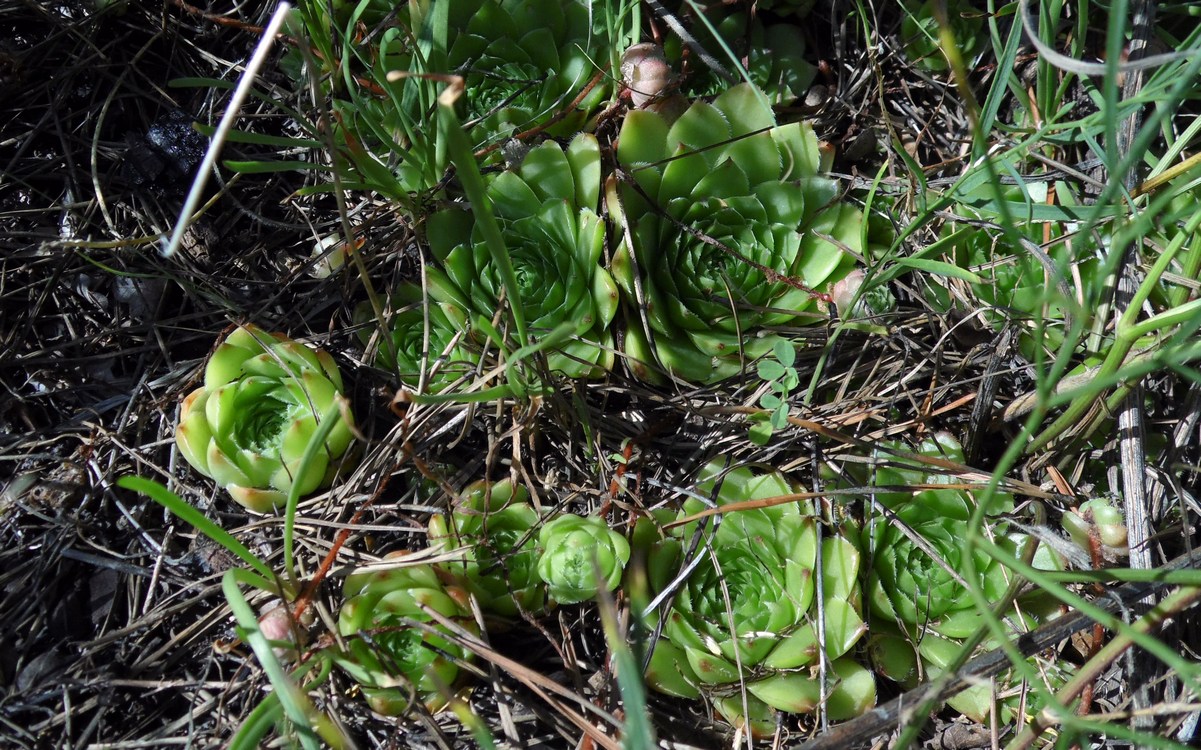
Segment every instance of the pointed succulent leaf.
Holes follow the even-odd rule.
[[[666,639],[660,638],[654,647],[645,676],[648,684],[660,693],[683,698],[698,698],[701,694],[698,688],[699,679],[693,671],[683,650]]]

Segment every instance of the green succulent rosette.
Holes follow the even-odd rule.
[[[808,123],[777,125],[763,95],[747,83],[726,91],[712,103],[696,102],[671,126],[660,114],[644,110],[627,113],[617,148],[618,162],[637,184],[626,184],[621,192],[622,207],[609,206],[630,231],[611,262],[613,274],[637,317],[627,327],[624,349],[637,376],[655,380],[654,364],[686,382],[709,383],[739,374],[746,364],[770,352],[779,337],[772,328],[808,324],[820,319],[813,293],[844,277],[854,266],[853,252],[862,253],[860,211],[838,201],[837,183],[823,175],[828,160]],[[793,286],[779,278],[787,277],[805,288]]]
[[[1104,496],[1084,501],[1077,509],[1064,512],[1062,519],[1062,525],[1076,545],[1090,555],[1095,551],[1105,557],[1124,556],[1129,554],[1128,539],[1128,531],[1123,514],[1114,501]]]
[[[936,487],[961,481],[957,477],[894,454],[895,450],[962,463],[963,447],[950,433],[940,432],[923,439],[914,450],[893,441],[876,450],[867,483],[886,488],[874,495],[877,502],[890,510],[864,529],[859,544],[872,563],[866,573],[865,590],[872,615],[868,654],[876,671],[908,688],[942,673],[957,656],[964,640],[988,626],[968,592],[963,544],[975,503],[966,490]],[[996,705],[1006,723],[1014,717],[1019,701],[1006,699],[1012,680],[1002,677],[995,688],[988,685],[973,686],[947,701],[949,706],[975,720],[985,722]],[[1004,618],[1016,634],[1030,631],[1056,611],[1055,601],[1038,590],[1020,597]],[[982,550],[973,554],[974,581],[990,602],[1004,599],[1013,575]],[[1027,537],[1008,529],[1005,522],[993,519],[993,542],[1018,557]],[[1039,665],[1050,686],[1063,682],[1064,666],[1049,662]],[[1060,562],[1047,550],[1040,548],[1034,559],[1035,567],[1056,568]],[[1011,495],[995,495],[993,509],[996,514],[1011,512],[1015,506]],[[998,647],[997,641],[988,641],[985,648]]]
[[[611,592],[619,586],[631,552],[629,544],[623,536],[610,528],[603,518],[578,516],[567,514],[548,520],[538,533],[538,546],[542,549],[537,565],[537,574],[546,584],[551,598],[561,604],[575,604],[595,599],[601,590]]]
[[[1024,356],[1033,362],[1041,357],[1054,358],[1065,344],[1069,321],[1087,316],[1101,304],[1105,286],[1103,264],[1091,243],[1082,237],[1067,241],[1061,225],[1029,222],[1020,219],[1016,222],[1018,238],[1006,235],[999,230],[984,230],[971,226],[955,225],[944,228],[944,235],[953,248],[951,255],[956,265],[972,272],[980,281],[970,284],[970,305],[983,309],[983,318],[999,329],[1015,325],[1020,333],[1019,346]],[[1017,187],[1007,191],[1015,210],[1030,209],[1045,198],[1045,186],[1030,185],[1030,192]],[[935,288],[934,304],[944,310],[954,302],[944,291]],[[976,217],[976,212],[966,206],[960,206],[965,214]],[[1086,330],[1090,321],[1083,320]]]
[[[965,490],[937,487],[962,481],[955,475],[910,458],[909,454],[959,463],[965,461],[962,445],[951,433],[943,431],[929,435],[912,448],[899,441],[882,441],[872,453],[872,462],[852,467],[855,482],[875,488],[871,497],[889,512],[877,516],[874,524],[863,530],[862,548],[869,552],[872,565],[868,572],[866,591],[873,614],[914,634],[929,628],[953,639],[971,636],[980,620],[962,580],[962,542],[976,503]],[[995,600],[1002,597],[1009,584],[1009,572],[981,551],[973,559],[986,595]],[[1001,492],[993,501],[997,514],[1013,510],[1013,498]],[[1015,544],[1009,539],[996,540],[1014,552]]]
[[[1073,203],[1071,188],[1063,183],[1031,182],[1006,188],[1001,197],[1007,206],[1009,218],[1002,216],[993,189],[982,186],[955,197],[960,201],[954,212],[976,223],[958,222],[943,226],[941,243],[948,259],[980,279],[955,294],[955,283],[929,284],[928,302],[941,310],[956,306],[984,310],[984,319],[999,329],[1013,325],[1021,334],[1018,345],[1028,361],[1053,360],[1065,346],[1071,346],[1084,361],[1077,374],[1105,351],[1113,337],[1107,321],[1096,314],[1112,301],[1112,279],[1107,278],[1107,262],[1122,243],[1114,234],[1129,227],[1125,221],[1101,221],[1087,236],[1080,231],[1092,208]],[[1195,278],[1201,268],[1201,233],[1186,234],[1184,223],[1194,216],[1201,190],[1184,185],[1165,188],[1177,192],[1157,207],[1156,223],[1148,228],[1140,246],[1157,249],[1147,253],[1146,263],[1169,246],[1179,246],[1171,271],[1185,278]],[[1157,312],[1183,304],[1189,296],[1184,287],[1162,281],[1151,288],[1147,302]],[[1072,322],[1079,323],[1086,336],[1082,341],[1069,340],[1067,334]],[[1007,234],[998,227],[979,227],[980,222],[1011,222],[1013,230]],[[1027,169],[1025,164],[1007,165],[1007,169]],[[1149,340],[1136,343],[1137,349],[1152,344]]]
[[[965,563],[961,560],[963,541],[972,509],[963,492],[926,492],[923,499],[903,503],[895,511],[896,522],[881,521],[871,542],[873,569],[869,579],[868,595],[874,614],[890,622],[899,622],[912,631],[931,629],[947,637],[964,638],[973,634],[980,623],[979,615],[962,581]],[[976,552],[973,562],[979,575],[979,582],[987,598],[995,602],[1003,597],[1009,585],[1010,573],[984,552]],[[1009,540],[1001,538],[1000,543],[1016,554],[1016,546]],[[910,534],[920,537],[921,543],[916,543]]]
[[[805,96],[816,76],[816,68],[805,59],[806,42],[800,30],[795,24],[778,22],[766,23],[758,16],[752,18],[746,10],[720,8],[710,21],[719,38],[714,38],[707,28],[698,23],[693,24],[700,44],[733,73],[735,67],[726,50],[732,54],[740,67],[745,59],[747,79],[765,93],[773,106],[786,106]],[[716,96],[728,86],[715,74],[704,66],[695,72],[685,86],[686,92],[692,98]],[[668,50],[670,59],[677,62],[682,58],[683,44],[675,39]]]
[[[178,448],[188,464],[226,489],[234,500],[250,510],[265,513],[284,503],[294,485],[303,496],[331,484],[352,441],[352,416],[347,408],[339,409],[337,420],[322,446],[306,465],[302,461],[308,443],[318,429],[321,418],[342,396],[343,386],[339,370],[328,353],[312,349],[279,333],[268,333],[251,324],[237,328],[217,348],[206,366],[203,385],[185,397],[175,435]]]
[[[548,122],[566,110],[566,115],[543,131],[552,136],[567,136],[582,129],[587,119],[596,112],[612,90],[604,79],[573,106],[572,104],[607,60],[609,44],[604,22],[606,11],[601,5],[579,0],[485,0],[481,2],[457,2],[451,7],[453,33],[448,52],[449,67],[465,76],[467,113],[473,139],[482,147]]]
[[[776,712],[811,713],[822,707],[832,719],[850,718],[875,704],[875,687],[870,673],[848,656],[866,630],[860,614],[859,553],[854,544],[839,534],[820,540],[812,503],[795,501],[763,506],[753,502],[795,493],[798,489],[778,472],[760,473],[743,466],[724,473],[716,461],[703,469],[696,492],[713,496],[719,509],[743,503],[723,514],[717,528],[703,527],[695,563],[662,620],[661,636],[654,646],[647,673],[648,684],[660,692],[683,697],[708,696],[722,716],[735,725],[745,725],[756,735],[771,734]],[[661,542],[636,529],[636,540],[648,553],[649,582],[659,589],[674,577],[684,543],[689,545],[700,525],[694,521],[675,527]],[[825,655],[832,667],[824,708],[818,668],[819,646],[816,572],[819,553],[824,567],[820,591],[824,621]],[[676,520],[683,520],[706,508],[701,501],[689,499]]]
[[[347,599],[338,616],[338,631],[345,643],[345,651],[335,652],[334,661],[358,683],[371,708],[381,714],[397,716],[405,714],[417,703],[433,713],[446,705],[460,677],[461,663],[473,658],[429,612],[436,612],[470,633],[479,633],[472,616],[466,590],[444,583],[433,566],[422,564],[351,575],[346,581],[344,592]],[[401,559],[407,553],[397,553],[388,558]]]
[[[460,500],[449,514],[434,515],[429,522],[428,534],[431,545],[441,544],[451,549],[464,549],[464,560],[442,564],[443,568],[457,577],[468,591],[475,596],[484,612],[508,619],[517,618],[521,612],[539,614],[546,609],[546,588],[538,573],[539,549],[537,543],[540,516],[529,502],[529,494],[525,487],[506,480],[493,483],[481,480],[466,487],[460,494]]]
[[[404,283],[394,293],[392,299],[392,313],[386,322],[387,334],[390,338],[391,348],[381,342],[376,348],[375,361],[377,366],[396,373],[405,385],[416,388],[420,383],[424,372],[427,392],[435,393],[443,391],[475,374],[480,354],[472,348],[470,339],[442,305],[428,300],[416,284]],[[356,308],[355,319],[363,326],[358,334],[365,345],[370,341],[373,317],[370,305],[365,303]]]
[[[551,141],[530,150],[518,170],[499,173],[486,187],[516,275],[518,299],[508,301],[521,306],[527,326],[534,336],[545,335],[567,322],[573,327],[572,337],[554,348],[547,356],[548,369],[573,377],[596,377],[610,369],[615,358],[613,336],[609,326],[616,313],[619,293],[611,275],[601,264],[605,233],[603,220],[597,214],[600,191],[600,152],[595,136],[580,133],[565,150]],[[453,209],[433,215],[428,222],[428,238],[439,265],[428,270],[431,295],[460,328],[484,329],[495,315],[505,290],[501,272],[488,248],[481,229],[466,211]]]

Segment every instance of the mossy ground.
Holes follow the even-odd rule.
[[[0,742],[7,747],[224,747],[270,686],[249,650],[238,641],[219,581],[234,559],[153,503],[114,484],[131,473],[162,480],[268,560],[278,562],[283,523],[246,514],[181,460],[171,440],[181,398],[196,385],[207,352],[231,325],[248,321],[323,346],[341,365],[364,439],[362,465],[334,490],[301,503],[297,554],[303,574],[314,574],[342,530],[350,531],[334,562],[334,573],[391,550],[421,546],[434,497],[419,488],[430,479],[454,489],[484,477],[522,480],[542,504],[587,513],[604,509],[613,527],[625,529],[639,508],[665,504],[714,456],[771,465],[813,484],[816,462],[853,451],[828,430],[869,442],[950,429],[962,439],[970,465],[988,472],[1017,435],[1020,422],[999,419],[1002,408],[1038,387],[1042,371],[1024,361],[1010,332],[997,333],[973,315],[980,305],[969,285],[951,285],[960,302],[951,313],[931,309],[920,272],[890,282],[900,307],[870,328],[836,330],[834,323],[793,331],[801,386],[793,414],[823,427],[827,434],[794,423],[763,448],[749,441],[746,413],[769,388],[752,374],[708,389],[648,388],[619,368],[603,382],[563,382],[554,395],[532,403],[393,408],[393,381],[366,360],[352,321],[363,287],[351,271],[315,278],[312,247],[342,226],[334,198],[297,194],[308,178],[293,172],[213,177],[204,209],[174,259],[160,257],[157,240],[172,227],[204,142],[188,125],[220,119],[227,92],[170,83],[191,76],[233,80],[268,16],[254,4],[129,3],[128,11],[97,16],[86,3],[0,1],[0,24],[14,31],[0,42],[0,575]],[[822,2],[806,24],[809,57],[821,65],[814,89],[796,107],[839,152],[835,168],[859,203],[878,174],[881,199],[865,208],[896,231],[907,227],[917,210],[915,164],[935,189],[963,172],[971,136],[969,109],[948,74],[925,72],[908,61],[897,41],[901,20],[893,2],[863,16]],[[520,669],[480,658],[483,674],[466,700],[499,742],[515,747],[574,747],[583,733],[571,717],[584,716],[603,734],[617,736],[605,715],[621,705],[595,609],[566,606],[544,621],[492,637],[497,653],[520,661]],[[1190,371],[1160,369],[1145,380],[1144,415],[1150,439],[1139,443],[1152,477],[1153,557],[1157,565],[1191,547],[1197,520],[1198,390]],[[1021,459],[1008,476],[1058,491],[1102,492],[1119,485],[1119,430],[1109,422],[1089,441],[1063,441]],[[337,672],[313,696],[364,747],[459,747],[473,740],[451,714],[399,723],[372,715]],[[421,260],[415,217],[370,194],[349,194],[349,217],[360,233],[367,271],[381,291],[414,278]],[[728,747],[732,736],[700,706],[651,696],[656,731],[681,747]],[[1178,681],[1135,666],[1152,680],[1150,732],[1172,738],[1190,719]],[[1093,712],[1130,711],[1130,671],[1119,663],[1093,686]],[[989,742],[988,732],[943,712],[924,736],[929,742]],[[310,643],[320,647],[341,602],[336,576],[317,591]],[[253,101],[242,116],[259,133],[294,135],[285,116]],[[1194,664],[1201,635],[1187,617],[1165,638]],[[1055,141],[1057,159],[1096,175],[1089,146]],[[938,217],[895,248],[899,258],[935,240]],[[287,100],[291,81],[270,64],[258,88]],[[992,89],[997,71],[987,60],[967,72],[977,96]],[[776,742],[785,747],[817,730],[809,720],[786,721]],[[1181,131],[1196,117],[1196,102],[1185,101],[1168,123]],[[1022,47],[1018,79],[1034,84],[1034,51]],[[231,143],[225,157],[263,158],[262,147]],[[999,102],[1000,119],[1015,120],[1017,92]],[[1099,19],[1089,45],[1101,52],[1105,20]],[[1077,638],[1074,659],[1081,661],[1094,647]],[[569,691],[543,698],[548,680]],[[1088,99],[1068,85],[1062,99]]]

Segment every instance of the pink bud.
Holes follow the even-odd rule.
[[[623,56],[620,68],[625,85],[630,89],[632,102],[635,107],[643,108],[666,92],[674,82],[674,74],[664,55],[663,50],[655,43],[641,43],[629,47]]]

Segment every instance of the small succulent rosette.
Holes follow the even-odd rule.
[[[600,151],[595,136],[580,133],[566,149],[549,141],[529,151],[518,170],[501,172],[490,181],[487,190],[512,263],[518,289],[507,304],[520,305],[532,336],[545,335],[567,322],[574,327],[573,336],[547,354],[547,368],[572,377],[598,377],[611,368],[615,355],[611,323],[617,311],[619,293],[613,279],[601,264],[605,233],[603,220],[597,214],[600,192]],[[501,272],[487,247],[482,230],[465,210],[452,209],[430,216],[427,230],[429,242],[439,264],[427,272],[432,296],[458,326],[479,336],[496,314],[505,290]]]
[[[708,384],[741,373],[745,365],[770,352],[777,338],[774,327],[811,324],[826,318],[816,310],[816,294],[849,273],[863,249],[861,212],[839,200],[838,184],[824,175],[830,158],[807,123],[777,125],[766,97],[747,83],[723,92],[712,104],[697,101],[671,125],[658,113],[639,109],[626,114],[616,152],[621,167],[631,179],[620,192],[621,205],[609,205],[610,211],[629,232],[612,259],[611,270],[632,310],[623,348],[636,376],[657,381],[656,366],[685,381]]]
[[[1078,508],[1064,512],[1061,523],[1071,539],[1090,558],[1095,555],[1105,562],[1129,555],[1128,531],[1123,514],[1111,498],[1099,497],[1082,502]]]
[[[1045,186],[1031,185],[1028,190],[1012,187],[1007,194],[1015,220],[1017,236],[960,224],[944,226],[943,234],[955,264],[971,272],[977,279],[964,289],[961,281],[931,280],[929,299],[936,308],[947,309],[953,306],[983,310],[982,317],[998,329],[1013,326],[1020,332],[1019,345],[1023,355],[1032,361],[1047,357],[1054,358],[1066,344],[1066,332],[1074,318],[1088,325],[1089,307],[1100,303],[1105,280],[1103,264],[1088,239],[1078,238],[1068,241],[1059,223],[1033,223],[1031,213],[1045,197]],[[958,210],[972,218],[995,220],[995,216],[980,214],[966,205]]]
[[[338,616],[338,631],[345,644],[345,651],[335,652],[334,661],[361,686],[362,693],[373,710],[384,715],[401,716],[418,704],[431,712],[440,711],[454,694],[462,672],[462,664],[472,659],[472,655],[430,612],[446,617],[468,633],[478,633],[478,628],[471,616],[468,595],[464,589],[444,581],[430,564],[417,564],[351,575],[346,581],[344,593],[347,599]],[[398,561],[408,553],[396,553],[385,558]]]
[[[551,599],[560,604],[577,604],[595,599],[601,591],[611,592],[620,585],[631,551],[628,541],[619,533],[610,528],[603,518],[563,514],[544,523],[538,534],[540,556],[537,565],[538,576],[546,583]]]
[[[493,482],[482,480],[463,488],[459,500],[449,513],[434,515],[427,526],[430,545],[440,545],[448,550],[462,550],[462,559],[440,564],[443,568],[460,580],[465,588],[476,598],[483,612],[507,620],[517,619],[522,612],[537,615],[543,613],[547,604],[546,587],[538,573],[540,550],[537,543],[540,515],[529,502],[529,494],[525,487],[508,480]]]
[[[336,423],[307,465],[301,461],[321,419],[342,396],[343,385],[339,370],[328,353],[312,349],[279,333],[268,333],[251,324],[237,328],[214,352],[206,367],[203,385],[184,399],[175,437],[182,456],[198,471],[223,486],[238,503],[251,510],[265,513],[284,503],[295,485],[302,496],[331,485],[353,440],[351,411],[344,406],[337,411]]]
[[[945,250],[945,257],[974,276],[970,284],[944,277],[927,283],[927,300],[937,309],[983,310],[982,317],[998,330],[1009,326],[1021,332],[1018,341],[1022,353],[1029,361],[1053,361],[1065,347],[1076,351],[1083,363],[1069,375],[1081,374],[1105,353],[1113,338],[1111,333],[1100,333],[1110,321],[1096,317],[1112,301],[1114,256],[1125,244],[1117,235],[1130,229],[1126,222],[1103,220],[1087,234],[1081,233],[1095,207],[1075,203],[1071,189],[1051,183],[1033,181],[1005,188],[999,200],[992,187],[981,185],[956,195],[955,213],[969,220],[944,225],[940,244]],[[1181,251],[1172,258],[1171,273],[1194,279],[1201,270],[1201,233],[1186,231],[1185,223],[1194,216],[1201,190],[1186,183],[1170,183],[1139,246],[1144,249],[1143,261],[1150,265],[1170,248]],[[1158,313],[1186,302],[1190,291],[1163,280],[1150,289],[1145,305]],[[1026,172],[1029,166],[1021,160],[1002,165],[1007,171]],[[1139,350],[1156,344],[1149,336],[1135,344]],[[1081,339],[1069,337],[1073,324],[1082,328]],[[1003,232],[1000,223],[1012,228]]]
[[[636,545],[645,552],[651,593],[664,588],[678,573],[682,550],[689,548],[699,528],[700,534],[694,560],[661,623],[661,635],[654,645],[646,677],[649,685],[662,693],[683,697],[706,697],[726,720],[759,736],[773,733],[777,711],[808,714],[822,710],[834,721],[859,715],[876,703],[873,674],[854,660],[852,651],[866,631],[858,580],[860,557],[857,547],[837,532],[819,539],[818,523],[811,502],[794,500],[765,505],[755,502],[794,494],[798,489],[778,472],[762,473],[743,466],[725,472],[717,461],[703,469],[696,493],[713,497],[719,509],[727,508],[714,529],[715,518],[683,524],[659,538],[642,524],[635,532]],[[676,520],[684,520],[707,507],[699,500],[689,499]],[[824,655],[819,654],[818,612],[824,618]],[[828,665],[826,689],[821,685],[821,661]],[[816,574],[819,553],[823,567],[820,586]],[[650,612],[652,630],[661,616]]]
[[[392,311],[384,322],[391,347],[382,341],[376,342],[374,362],[378,367],[394,372],[407,387],[416,388],[424,383],[425,392],[436,393],[468,383],[475,373],[479,362],[479,353],[473,349],[470,337],[441,305],[426,298],[419,285],[405,282],[397,288],[392,297]],[[375,320],[369,304],[363,303],[356,309],[355,318],[360,325],[359,335],[365,346],[369,343]]]

